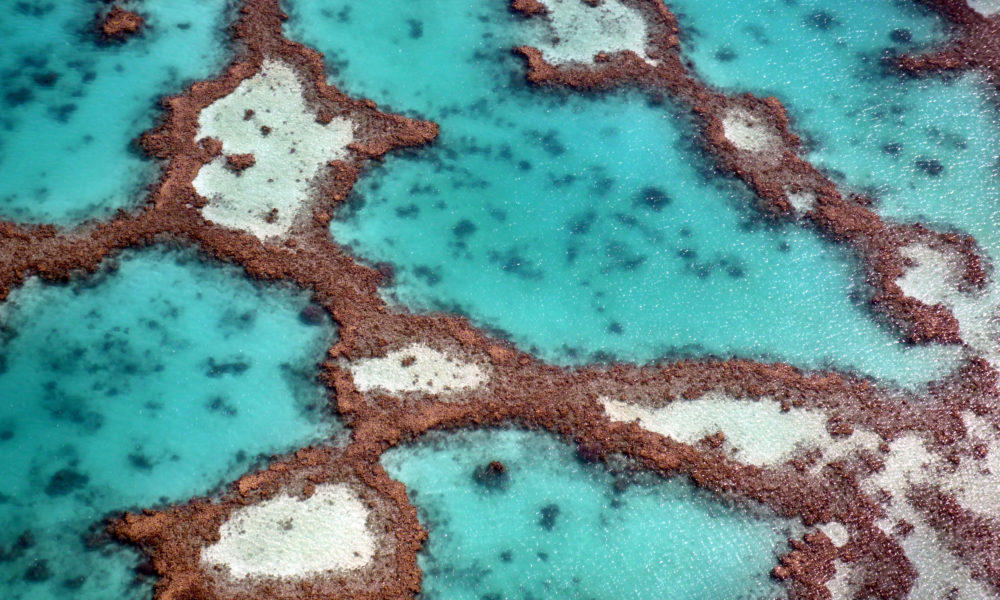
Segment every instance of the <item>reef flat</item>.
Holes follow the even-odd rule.
[[[432,144],[440,129],[434,123],[381,112],[373,101],[353,99],[328,83],[322,55],[283,36],[284,15],[277,0],[243,0],[231,32],[238,55],[222,74],[165,100],[165,121],[140,139],[145,152],[166,164],[144,208],[76,228],[0,222],[0,297],[5,299],[31,276],[58,282],[83,276],[123,250],[169,239],[240,267],[253,279],[294,282],[339,326],[338,338],[326,352],[319,377],[352,435],[345,448],[312,445],[238,479],[222,495],[112,518],[107,531],[147,553],[158,598],[411,598],[421,591],[424,576],[417,557],[428,537],[404,484],[391,478],[379,460],[432,431],[513,427],[550,432],[575,445],[582,462],[624,463],[629,471],[686,479],[714,497],[761,508],[802,527],[770,572],[790,598],[979,598],[1000,596],[998,528],[989,490],[995,490],[1000,399],[990,264],[971,236],[886,219],[871,208],[871,199],[845,190],[807,160],[784,107],[778,99],[722,93],[699,80],[683,61],[676,16],[659,0],[515,1],[512,8],[535,22],[536,46],[520,46],[528,80],[553,93],[588,93],[627,86],[676,102],[693,116],[700,145],[721,171],[742,180],[757,194],[758,209],[769,217],[815,228],[858,254],[871,290],[870,304],[908,343],[960,345],[965,358],[954,372],[917,390],[902,390],[847,373],[802,371],[789,364],[707,358],[641,365],[615,363],[572,368],[552,366],[453,314],[415,314],[387,303],[378,293],[393,269],[365,267],[328,236],[334,208],[345,202],[366,163],[396,150]],[[942,0],[927,3],[957,22],[967,41],[996,26],[987,8]],[[936,58],[935,69],[988,68],[1000,59],[988,43],[964,53],[950,63]],[[495,460],[478,477],[502,480],[506,466]],[[544,507],[543,529],[556,529],[558,510]],[[277,194],[258,193],[271,179],[284,182]],[[919,60],[902,58],[902,68],[925,70]],[[334,532],[316,525],[315,518],[341,524]],[[336,541],[329,548],[311,533]],[[262,555],[261,538],[273,543]]]

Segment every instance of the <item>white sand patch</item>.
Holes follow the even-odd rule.
[[[1000,0],[966,0],[969,7],[984,16],[990,17],[1000,12]]]
[[[787,198],[793,209],[800,214],[804,214],[812,210],[815,204],[817,197],[815,193],[807,191],[801,191],[803,192],[790,193],[786,192]]]
[[[591,63],[595,55],[601,52],[612,53],[631,50],[650,64],[657,63],[647,55],[648,27],[639,10],[624,5],[618,0],[603,0],[596,8],[581,0],[540,0],[548,9],[548,15],[527,21],[533,29],[529,44],[538,48],[548,62],[556,65],[570,63]]]
[[[900,250],[904,256],[916,262],[915,266],[906,269],[897,282],[904,294],[928,304],[942,304],[949,309],[959,322],[959,333],[965,343],[994,366],[1000,368],[1000,299],[1000,287],[994,282],[986,290],[966,293],[959,290],[961,279],[960,268],[956,260],[945,253],[920,243],[914,243]]]
[[[997,497],[1000,492],[1000,436],[995,428],[987,421],[977,416],[969,410],[961,414],[968,432],[974,442],[985,444],[987,449],[987,455],[981,459],[964,457],[954,473],[944,475],[946,491],[952,492],[963,507],[969,510],[995,518],[1000,519],[1000,502]]]
[[[310,186],[323,164],[347,157],[347,145],[353,141],[355,127],[348,119],[336,118],[326,125],[316,122],[316,116],[307,106],[303,97],[303,84],[294,70],[287,63],[266,59],[261,72],[244,81],[230,94],[209,105],[200,113],[198,138],[213,137],[222,141],[224,155],[251,153],[257,162],[238,175],[226,168],[225,156],[220,156],[202,167],[194,181],[195,190],[210,201],[202,210],[205,217],[225,227],[247,231],[262,239],[286,234],[310,194]],[[268,222],[268,216],[275,207],[278,214]],[[253,117],[245,119],[247,109],[253,110]],[[261,127],[271,128],[266,135]]]
[[[355,385],[359,391],[384,390],[390,392],[422,392],[433,394],[474,389],[484,384],[488,378],[486,371],[480,365],[460,361],[424,344],[412,344],[406,348],[390,352],[386,357],[360,360],[350,366]]]
[[[694,444],[706,436],[722,431],[726,438],[725,446],[737,461],[762,466],[775,465],[786,461],[801,451],[828,446],[834,443],[825,428],[827,418],[821,411],[797,409],[782,412],[780,403],[772,399],[750,400],[732,398],[723,394],[710,392],[694,400],[677,400],[661,408],[649,408],[606,398],[601,399],[606,413],[615,421],[638,421],[642,427],[684,443]]]
[[[220,528],[221,540],[203,549],[201,559],[204,564],[227,566],[232,577],[243,578],[250,576],[300,578],[316,575],[326,571],[343,571],[363,567],[371,561],[375,550],[375,539],[366,524],[369,510],[349,485],[340,483],[319,485],[312,496],[304,500],[286,495],[280,495],[261,503],[240,508]]]
[[[855,587],[852,583],[851,579],[854,570],[851,565],[839,560],[834,560],[835,573],[833,578],[827,582],[827,588],[831,595],[831,600],[853,600],[855,596]]]
[[[885,458],[885,469],[861,482],[862,491],[875,496],[880,489],[893,495],[890,502],[883,507],[888,516],[877,523],[886,533],[897,540],[918,573],[918,579],[908,598],[912,600],[937,600],[943,598],[952,598],[956,600],[979,600],[996,596],[984,584],[973,579],[970,569],[944,547],[935,532],[906,498],[906,494],[912,484],[942,484],[941,472],[943,460],[927,451],[919,437],[911,432],[895,440],[890,446],[890,452]],[[893,535],[893,528],[901,518],[914,526],[913,532],[903,538]]]
[[[743,109],[739,108],[734,108],[729,110],[723,118],[722,123],[725,137],[739,150],[756,153],[772,152],[780,149],[782,141],[780,136],[774,127]]]
[[[826,535],[836,547],[840,547],[848,543],[849,539],[849,533],[845,526],[841,523],[833,521],[821,525],[817,528]]]

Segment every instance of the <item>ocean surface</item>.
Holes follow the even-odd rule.
[[[396,264],[397,281],[385,294],[411,308],[460,312],[547,360],[561,364],[614,360],[644,362],[681,356],[741,357],[788,362],[803,367],[851,370],[889,382],[911,385],[939,377],[955,366],[956,348],[904,346],[894,331],[873,321],[855,257],[798,225],[765,223],[753,209],[754,196],[740,183],[717,174],[694,146],[693,129],[676,107],[634,94],[572,95],[531,87],[523,81],[524,65],[509,49],[526,41],[527,27],[500,2],[437,1],[400,4],[391,0],[361,3],[302,0],[290,4],[289,35],[325,52],[333,81],[350,93],[372,98],[386,108],[440,122],[441,138],[429,148],[391,157],[361,180],[351,200],[332,225],[332,235],[363,259]]]
[[[650,475],[637,475],[624,464],[613,467],[580,463],[572,447],[548,434],[515,430],[483,430],[444,434],[432,433],[413,445],[392,449],[381,460],[389,474],[404,483],[430,538],[419,560],[424,573],[423,599],[445,600],[577,598],[583,599],[730,600],[770,599],[782,595],[781,588],[768,576],[779,554],[787,551],[786,540],[798,532],[793,524],[766,513],[752,514],[699,490],[682,478],[666,480]],[[482,469],[492,461],[501,461],[507,470],[502,477],[484,477]]]
[[[335,434],[342,429],[328,412],[326,393],[315,380],[316,367],[334,336],[333,324],[313,326],[300,322],[299,311],[307,305],[308,295],[284,286],[251,284],[235,267],[204,263],[194,252],[155,248],[127,253],[89,277],[64,286],[35,282],[15,291],[0,309],[0,560],[0,596],[6,600],[66,598],[97,600],[149,599],[152,593],[151,580],[133,581],[139,555],[103,540],[103,520],[113,512],[161,505],[212,492],[275,453],[284,453]]]
[[[153,125],[160,113],[159,98],[180,92],[190,82],[212,76],[225,64],[229,51],[225,29],[230,4],[224,0],[178,0],[142,2],[148,25],[143,34],[123,44],[101,44],[94,17],[103,4],[92,0],[6,0],[0,4],[0,134],[0,218],[22,221],[71,224],[87,218],[106,218],[119,208],[130,208],[142,203],[145,188],[158,176],[158,165],[145,158],[132,140]]]

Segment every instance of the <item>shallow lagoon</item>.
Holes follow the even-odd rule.
[[[909,51],[929,50],[946,43],[949,33],[943,21],[917,3],[899,0],[852,0],[835,4],[814,0],[758,0],[736,4],[723,0],[669,0],[668,5],[677,12],[685,35],[681,45],[704,79],[728,90],[778,96],[790,111],[795,130],[807,139],[810,159],[832,171],[836,179],[854,189],[871,193],[878,199],[877,210],[884,215],[906,221],[921,221],[945,230],[954,229],[973,234],[995,261],[1000,259],[1000,181],[997,161],[1000,156],[1000,119],[996,92],[977,73],[951,77],[907,78],[887,68],[879,58]],[[732,18],[717,18],[723,12]]]
[[[179,501],[209,492],[251,468],[264,455],[289,451],[337,433],[339,427],[327,412],[326,394],[315,381],[315,365],[332,339],[333,325],[308,326],[298,317],[309,296],[280,285],[255,286],[234,267],[203,263],[195,253],[154,249],[128,253],[90,278],[67,285],[32,284],[15,291],[2,309],[3,336],[0,348],[0,460],[5,469],[0,485],[0,586],[6,599],[80,598],[150,598],[152,583],[132,584],[137,555],[104,543],[87,547],[88,528],[112,512]]]
[[[857,265],[849,254],[795,225],[775,226],[761,222],[751,206],[755,199],[742,185],[714,174],[692,145],[692,131],[669,103],[652,104],[639,95],[573,96],[528,87],[523,80],[524,64],[510,52],[529,32],[502,2],[415,2],[402,7],[387,0],[359,3],[302,1],[290,5],[289,35],[325,52],[335,81],[350,93],[374,98],[390,109],[437,120],[442,126],[441,140],[432,147],[390,159],[360,181],[352,201],[331,227],[335,238],[369,261],[390,261],[397,266],[397,283],[387,292],[403,304],[422,310],[454,310],[510,336],[516,343],[550,361],[567,364],[612,358],[641,362],[677,355],[739,356],[791,362],[804,367],[837,367],[904,383],[925,381],[946,374],[955,351],[939,347],[909,348],[898,343],[894,332],[874,324],[855,276]]]
[[[750,514],[696,489],[683,478],[666,480],[579,462],[570,446],[547,434],[513,430],[482,430],[430,435],[415,444],[389,450],[381,461],[391,476],[404,482],[430,537],[418,560],[424,572],[424,598],[453,600],[557,598],[644,598],[698,600],[773,598],[781,595],[781,589],[768,575],[795,526],[766,513]],[[477,470],[497,459],[507,468],[505,477],[486,483],[476,478]]]
[[[0,98],[0,218],[24,221],[67,224],[87,218],[107,218],[115,209],[136,206],[144,195],[143,189],[158,173],[157,165],[144,157],[131,140],[153,125],[160,112],[159,97],[180,92],[187,83],[214,75],[223,65],[228,55],[225,39],[227,1],[174,0],[141,4],[147,25],[143,34],[122,44],[100,44],[94,17],[101,4],[90,0],[48,0],[6,3],[0,14],[0,70],[4,83]]]

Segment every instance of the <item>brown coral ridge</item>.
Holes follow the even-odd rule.
[[[122,41],[140,32],[144,26],[145,20],[140,14],[127,10],[115,5],[111,9],[104,17],[98,16],[98,27],[104,39],[116,41]]]
[[[362,456],[349,456],[334,448],[310,447],[301,450],[263,471],[242,476],[219,500],[199,499],[158,512],[129,513],[109,526],[109,531],[116,537],[142,547],[149,555],[153,571],[161,577],[156,584],[156,598],[214,598],[219,599],[260,598],[292,600],[342,598],[366,599],[410,597],[420,590],[421,575],[416,563],[416,553],[426,535],[418,523],[415,509],[409,504],[403,484],[392,481],[382,469]],[[367,525],[377,540],[376,552],[368,566],[361,569],[338,572],[332,571],[310,578],[277,578],[255,577],[234,580],[222,567],[205,566],[201,561],[201,548],[219,541],[219,527],[238,509],[282,494],[308,498],[320,484],[347,483],[371,511]]]
[[[852,247],[860,259],[873,292],[871,303],[873,309],[899,328],[910,342],[961,343],[958,322],[944,305],[929,305],[904,295],[896,282],[907,263],[900,250],[915,241],[948,248],[961,259],[965,285],[982,287],[988,276],[974,238],[962,235],[936,232],[922,226],[887,222],[870,208],[872,199],[842,192],[826,174],[802,158],[802,142],[791,130],[786,110],[777,98],[758,98],[750,94],[732,97],[711,88],[693,76],[681,56],[677,18],[659,0],[622,0],[644,15],[650,31],[647,52],[654,65],[629,50],[613,54],[598,53],[592,66],[577,64],[558,66],[548,63],[538,49],[527,46],[514,49],[527,61],[527,80],[539,85],[561,86],[579,90],[602,90],[625,86],[637,86],[659,100],[666,96],[693,112],[703,146],[721,171],[732,174],[747,183],[757,194],[759,208],[770,217],[800,220],[811,223],[820,233]],[[774,149],[758,152],[739,148],[725,136],[724,118],[733,111],[744,112],[774,132],[779,141]],[[801,213],[794,210],[789,195],[802,193],[815,197],[810,208]]]
[[[918,0],[923,4],[938,12],[954,24],[958,32],[955,39],[942,48],[922,54],[906,54],[897,59],[898,66],[906,72],[916,74],[975,69],[983,72],[994,86],[1000,88],[1000,16],[996,15],[988,17],[971,8],[965,0]]]

